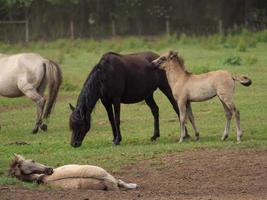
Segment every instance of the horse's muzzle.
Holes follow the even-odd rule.
[[[48,168],[45,170],[45,174],[48,175],[52,175],[54,171],[53,172],[53,168]]]
[[[81,146],[82,142],[76,141],[71,141],[71,146],[76,148]]]

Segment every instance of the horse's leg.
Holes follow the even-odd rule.
[[[179,109],[177,103],[172,94],[172,92],[169,86],[164,84],[165,85],[160,85],[159,88],[168,99],[172,105],[178,117],[178,120],[180,120],[180,114]],[[185,134],[184,139],[190,138],[190,134],[189,136],[186,126],[185,127]]]
[[[222,140],[224,140],[228,138],[229,131],[230,127],[231,117],[232,119],[232,113],[231,111],[223,101],[221,100],[223,106],[225,111],[226,119],[226,123],[223,135],[221,139]]]
[[[186,107],[186,103],[182,100],[178,100],[178,105],[180,113],[180,124],[181,134],[180,138],[179,143],[183,142],[183,140],[185,136],[185,126],[186,114],[187,110]]]
[[[118,100],[116,100],[113,105],[114,106],[115,120],[116,134],[116,138],[114,143],[115,145],[119,145],[121,141],[122,137],[121,138],[120,127],[120,101]]]
[[[104,106],[107,112],[110,124],[111,124],[113,135],[113,142],[115,142],[116,136],[116,129],[114,121],[114,116],[112,108],[112,104],[110,103],[108,103],[104,101],[102,101],[102,103]]]
[[[47,85],[46,81],[43,81],[37,90],[38,93],[43,97],[44,97],[44,93],[46,85]],[[46,132],[48,128],[47,124],[46,124],[42,122],[42,124],[38,127],[42,128],[40,129]],[[44,109],[45,106],[43,106],[43,110]],[[42,109],[41,113],[43,113],[43,111]],[[41,117],[43,117],[42,115]]]
[[[155,141],[159,136],[160,138],[159,122],[159,109],[153,97],[153,93],[152,95],[145,99],[146,104],[150,107],[152,113],[154,118],[154,133],[152,137],[151,136],[151,141]]]
[[[190,121],[195,132],[196,140],[199,140],[199,133],[195,124],[194,116],[192,111],[191,104],[189,101],[186,106],[188,117]]]
[[[242,130],[240,126],[240,114],[239,110],[235,108],[234,113],[235,111],[235,117],[237,132],[237,142],[241,142],[242,132]]]
[[[37,107],[37,111],[36,122],[34,129],[33,128],[32,133],[37,133],[41,124],[42,124],[42,117],[43,111],[45,104],[46,101],[44,97],[41,96],[31,84],[20,81],[18,85],[19,88],[25,95],[26,96],[31,99],[35,102],[36,102]]]

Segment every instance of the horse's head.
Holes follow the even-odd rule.
[[[178,62],[182,67],[183,65],[183,59],[180,57],[179,57],[177,52],[172,50],[170,51],[169,51],[163,54],[159,57],[156,59],[152,61],[152,64],[156,66],[161,69],[165,70],[170,66],[169,63],[173,61],[174,61]]]
[[[35,161],[30,159],[26,159],[20,155],[16,154],[14,154],[14,158],[11,163],[9,171],[9,175],[17,178],[23,180],[28,180],[28,176],[30,176],[34,174],[44,174],[49,175],[53,174],[53,168],[52,168],[36,162]]]
[[[83,113],[80,109],[77,109],[70,104],[69,103],[70,108],[72,111],[69,121],[69,126],[72,132],[71,142],[71,146],[76,147],[82,146],[81,145],[83,140],[86,134],[90,129],[90,120],[91,119],[87,120]]]

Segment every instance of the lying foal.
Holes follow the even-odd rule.
[[[33,161],[34,160],[25,160],[21,155],[14,154],[15,157],[10,166],[9,175],[17,178],[23,181],[27,181],[48,184],[57,187],[67,189],[80,189],[103,190],[119,190],[119,188],[126,189],[133,189],[137,188],[137,184],[131,183],[125,183],[124,181],[117,179],[111,175],[103,169],[99,167],[90,165],[65,165],[54,169]]]
[[[173,95],[177,102],[180,112],[180,117],[181,133],[180,142],[182,142],[185,135],[185,124],[186,114],[187,114],[195,132],[196,138],[198,141],[199,137],[199,133],[194,122],[194,118],[191,107],[191,102],[198,102],[207,100],[213,98],[214,96],[218,96],[223,105],[226,115],[227,120],[224,132],[221,140],[225,140],[228,136],[230,126],[230,122],[233,114],[235,115],[236,126],[237,130],[237,139],[238,143],[241,139],[242,133],[240,126],[240,115],[238,110],[237,110],[233,101],[235,81],[239,81],[243,86],[249,86],[252,82],[248,77],[244,76],[235,76],[226,71],[221,70],[204,73],[199,75],[195,75],[186,71],[183,59],[176,54],[178,52],[170,51],[160,56],[158,59],[153,61],[153,64],[159,66],[159,68],[165,70],[169,84],[172,90]]]

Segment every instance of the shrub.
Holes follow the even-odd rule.
[[[236,66],[237,65],[241,65],[241,58],[238,56],[230,56],[226,58],[225,58],[223,62],[224,65],[231,65]]]

